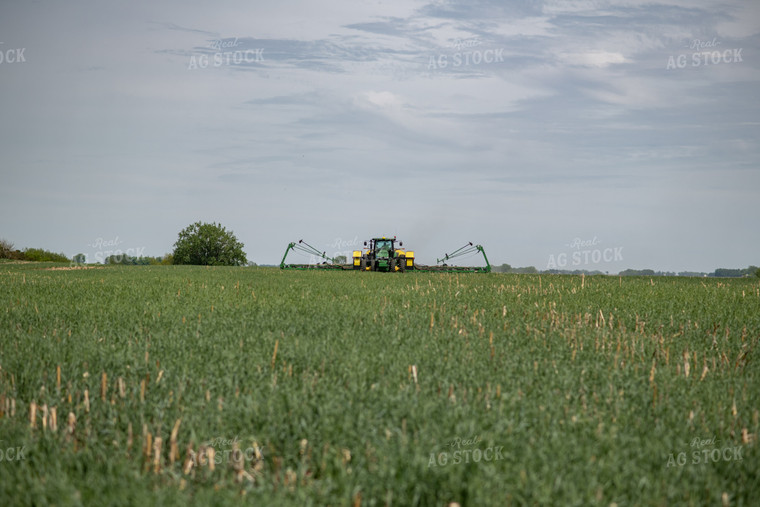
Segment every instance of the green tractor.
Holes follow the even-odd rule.
[[[317,269],[392,272],[420,271],[455,272],[474,272],[487,273],[492,270],[482,245],[475,245],[471,242],[437,260],[437,265],[431,266],[416,264],[414,252],[403,248],[403,243],[394,238],[379,237],[364,242],[364,249],[353,251],[352,259],[350,263],[345,264],[328,256],[303,240],[289,243],[284,255],[280,264],[280,269],[288,269],[311,270]],[[464,256],[481,254],[486,266],[453,266],[446,263],[452,259]],[[291,251],[299,252],[319,261],[317,263],[301,264],[289,263],[285,261]]]
[[[364,242],[365,250],[364,252],[357,250],[353,252],[353,269],[369,271],[403,271],[414,269],[414,252],[408,251],[396,247],[396,238],[388,238],[382,237],[372,239]],[[397,247],[403,247],[403,242],[399,241]]]

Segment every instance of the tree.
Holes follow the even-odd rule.
[[[744,271],[740,269],[718,268],[709,276],[718,277],[740,277],[744,275]]]
[[[627,269],[617,273],[621,276],[657,276],[653,269],[634,270],[636,269]]]
[[[344,255],[339,255],[335,257],[334,260],[336,264],[345,264],[349,261],[347,261],[347,257]]]
[[[115,265],[119,264],[124,265],[133,265],[137,264],[137,258],[129,256],[125,254],[121,254],[117,255],[112,255],[108,257],[104,260],[104,264],[108,264]]]
[[[79,264],[84,264],[86,261],[86,256],[82,253],[80,253],[75,255],[72,259],[73,262]]]
[[[9,241],[4,239],[0,239],[0,258],[12,258],[13,249],[14,245],[13,243]]]
[[[238,241],[232,232],[215,223],[210,224],[197,222],[180,231],[178,241],[174,244],[173,259],[174,264],[210,265],[215,266],[238,266],[247,264],[246,256],[243,251],[244,245]]]

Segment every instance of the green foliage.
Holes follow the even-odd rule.
[[[716,269],[714,273],[713,273],[708,276],[721,277],[748,277],[754,276],[758,269],[756,266],[751,265],[744,269],[734,269],[722,268]]]
[[[72,259],[73,262],[79,264],[83,264],[86,262],[86,258],[85,254],[80,253],[75,255]]]
[[[337,264],[346,264],[348,261],[346,256],[344,255],[339,255],[334,258],[334,262]]]
[[[140,257],[141,258],[133,257],[129,256],[125,254],[121,254],[117,255],[112,255],[104,259],[104,264],[110,264],[133,265],[148,265],[150,261],[146,258]]]
[[[55,253],[42,249],[28,248],[23,251],[24,260],[40,262],[69,262],[70,260],[64,253]]]
[[[215,223],[210,224],[197,222],[180,231],[173,253],[173,262],[180,265],[184,264],[218,266],[234,266],[245,265],[247,261],[246,256],[243,250],[244,245],[238,241],[232,232]]]
[[[33,264],[0,264],[0,411],[0,448],[26,447],[25,460],[0,462],[0,505],[91,504],[152,504],[352,505],[361,494],[361,505],[682,505],[722,504],[724,492],[732,505],[754,505],[760,496],[758,444],[760,385],[755,356],[760,340],[760,282],[753,278],[732,279],[430,273],[299,272],[265,268],[246,270],[188,266],[101,266],[87,269],[51,272]],[[694,440],[715,439],[703,450],[741,449],[741,459],[693,464]],[[215,447],[219,461],[213,470],[201,463],[184,472],[189,447],[198,453],[201,445]],[[245,474],[238,476],[229,457],[233,439],[244,450],[260,446],[262,457],[243,462]],[[57,432],[42,426],[42,407],[57,410]],[[485,450],[499,447],[504,459],[484,459]],[[669,465],[670,456],[688,455],[686,465]],[[471,451],[471,459],[454,462],[454,451]],[[30,428],[31,402],[36,404],[36,429]],[[70,412],[77,418],[70,433],[66,419]],[[177,456],[172,454],[172,432],[175,427]],[[13,399],[15,415],[6,411]]]
[[[619,273],[620,276],[653,276],[656,274],[654,270],[650,269],[634,270],[636,269],[627,269],[620,272]]]
[[[513,267],[505,263],[500,266],[496,266],[492,268],[493,272],[505,273],[516,274],[538,274],[538,269],[532,266],[526,267]]]
[[[721,277],[739,277],[744,276],[746,270],[738,269],[719,268],[715,270],[715,272],[710,276]]]
[[[537,274],[538,272],[537,268],[533,266],[529,266],[527,267],[512,268],[509,272],[511,273],[518,274]]]
[[[7,240],[0,238],[0,259],[7,259],[11,258],[11,255],[13,251],[14,244]]]
[[[125,254],[120,255],[113,255],[108,257],[104,260],[104,264],[137,265],[147,266],[148,265],[171,265],[173,259],[171,254],[167,254],[162,257],[152,257],[146,256],[136,257],[132,257]]]
[[[678,273],[672,272],[668,272],[656,271],[649,269],[640,270],[628,269],[620,272],[619,275],[624,276],[670,276],[693,277],[716,277],[727,278],[752,277],[758,268],[755,266],[749,266],[748,268],[740,269],[736,269],[720,268],[711,273],[683,271]]]
[[[0,239],[0,259],[8,259],[41,262],[70,262],[69,258],[64,254],[51,252],[43,249],[33,248],[27,248],[23,251],[13,250],[13,243]]]

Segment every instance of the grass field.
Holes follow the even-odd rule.
[[[757,351],[760,334],[760,285],[756,279],[630,278],[485,274],[296,272],[273,269],[166,266],[49,270],[50,264],[0,264],[0,478],[0,504],[227,504],[240,501],[268,505],[498,505],[521,504],[590,505],[755,505],[760,495],[759,415],[760,385]]]

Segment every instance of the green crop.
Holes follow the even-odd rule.
[[[300,505],[494,505],[527,504],[586,505],[751,504],[760,496],[758,451],[760,384],[756,359],[760,330],[760,283],[755,279],[705,279],[432,273],[301,272],[272,269],[175,266],[115,266],[87,269],[49,269],[47,264],[1,264],[0,277],[0,504],[196,504],[240,502]]]

